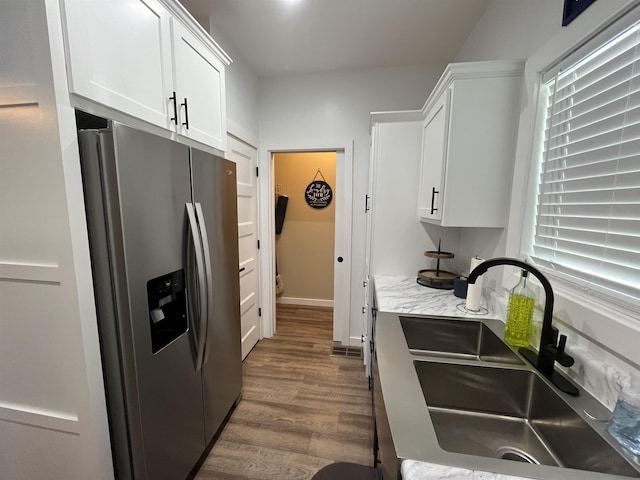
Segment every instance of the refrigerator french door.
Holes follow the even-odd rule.
[[[241,384],[241,361],[235,165],[231,162],[187,146],[110,121],[110,128],[79,131],[92,264],[114,461],[118,479],[172,480],[186,478],[197,463],[234,403],[239,399]]]

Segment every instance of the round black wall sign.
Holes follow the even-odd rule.
[[[319,209],[326,208],[331,203],[333,195],[332,188],[326,181],[320,180],[314,180],[306,187],[305,195],[306,203],[313,208]]]

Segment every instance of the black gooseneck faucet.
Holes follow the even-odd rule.
[[[528,271],[539,280],[545,291],[545,303],[541,336],[538,354],[527,348],[521,347],[518,351],[560,390],[571,395],[578,396],[579,392],[575,385],[554,369],[555,361],[566,367],[573,365],[574,359],[565,352],[566,336],[562,334],[558,340],[558,329],[552,325],[553,315],[554,296],[551,284],[545,276],[537,269],[529,264],[514,258],[501,257],[485,261],[477,266],[469,275],[466,281],[470,284],[474,284],[479,276],[485,273],[488,269],[498,265],[512,265]]]

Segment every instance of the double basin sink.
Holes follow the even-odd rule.
[[[640,474],[631,464],[633,458],[620,453],[604,430],[604,419],[587,421],[589,413],[570,406],[568,397],[558,391],[527,363],[482,321],[439,318],[400,317],[400,321],[427,406],[439,445],[445,451],[486,457],[638,478]]]

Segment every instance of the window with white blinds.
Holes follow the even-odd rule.
[[[554,74],[544,85],[547,101],[544,145],[540,173],[532,253],[532,260],[591,293],[627,300],[640,304],[640,25],[636,24],[572,65]]]

